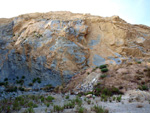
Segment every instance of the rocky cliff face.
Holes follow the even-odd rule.
[[[68,82],[71,78],[73,76],[82,70],[90,67],[94,67],[98,66],[102,64],[119,64],[124,63],[131,60],[149,60],[150,52],[150,27],[145,26],[141,25],[132,25],[126,22],[117,16],[106,18],[91,15],[87,14],[75,14],[68,12],[50,12],[48,13],[37,13],[22,15],[9,19],[0,19],[0,81],[3,81],[6,77],[10,82],[15,83],[16,76],[17,77],[25,76],[26,80],[25,85],[31,82],[33,78],[39,77],[42,79],[42,83],[37,85],[42,86],[47,84],[51,84],[54,86],[60,85],[64,82]]]

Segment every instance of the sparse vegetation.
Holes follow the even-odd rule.
[[[103,106],[94,105],[91,109],[91,111],[95,111],[97,113],[108,113],[110,112],[102,107]]]
[[[25,109],[24,113],[28,113],[30,111],[31,113],[34,112],[33,108],[38,107],[38,105],[43,106],[47,109],[44,111],[53,110],[50,112],[61,112],[65,109],[70,109],[75,110],[75,107],[77,111],[75,111],[79,113],[86,113],[86,109],[83,106],[83,104],[90,106],[96,103],[97,105],[94,106],[90,109],[93,111],[97,113],[107,113],[108,111],[101,106],[97,106],[99,105],[99,100],[106,102],[113,102],[111,103],[118,102],[123,102],[121,103],[125,102],[120,99],[122,99],[122,95],[121,89],[125,88],[124,84],[120,86],[119,85],[115,85],[118,87],[110,87],[114,85],[105,84],[104,82],[108,79],[104,79],[108,75],[111,73],[104,73],[99,77],[103,79],[100,79],[99,78],[97,85],[95,85],[92,91],[86,92],[79,92],[75,98],[71,95],[63,95],[64,102],[65,104],[61,106],[57,105],[55,105],[55,101],[58,99],[54,100],[54,97],[47,95],[50,93],[46,93],[46,95],[36,95],[20,96],[16,98],[15,97],[8,101],[2,102],[0,99],[0,112],[14,112],[12,111],[18,112],[21,108],[25,108]],[[8,83],[6,78],[5,82],[0,82],[0,86],[4,87],[6,92],[15,92],[18,90],[25,91],[29,89],[30,91],[34,90],[34,86],[32,90],[31,88],[25,89],[24,79],[25,80],[27,80],[23,76],[18,79],[18,81],[16,78],[16,82],[19,84],[15,85],[18,87],[9,87],[14,83]],[[145,78],[144,78],[147,72],[147,69],[143,71],[140,71],[144,69],[143,67],[141,70],[136,71],[136,75],[133,77],[133,79],[137,77],[135,76],[141,77],[141,79],[138,79],[138,83],[141,86],[137,87],[141,90],[149,90],[149,84],[146,84],[150,81],[148,79],[146,82]],[[41,83],[41,79],[39,78],[35,78],[27,85],[30,86],[37,85],[37,83]],[[40,89],[46,91],[51,91],[55,88],[50,84],[49,84]],[[102,72],[106,72],[108,71],[107,66],[108,65],[102,65],[104,66],[98,67],[98,69],[100,68]],[[63,85],[58,87],[58,90],[59,92],[62,87],[63,89]],[[140,73],[140,75],[138,76],[139,73],[137,74],[138,71],[144,73]],[[111,74],[110,78],[116,75]],[[129,100],[129,102],[132,102],[134,100]],[[141,108],[141,106],[136,106],[139,108]],[[23,86],[19,86],[22,84],[24,84]],[[102,71],[106,69],[107,71]],[[61,93],[66,93],[65,91]],[[95,96],[100,96],[95,98]],[[112,67],[109,68],[112,70]],[[35,83],[36,81],[36,84],[32,84]],[[84,100],[84,102],[81,101]],[[96,69],[97,69],[97,67],[95,68]],[[92,98],[93,96],[93,100]],[[52,107],[53,105],[53,109]]]
[[[122,92],[120,92],[118,88],[114,87],[108,87],[110,88],[105,87],[100,84],[98,84],[94,86],[93,94],[97,96],[100,96],[102,94],[109,96],[111,96],[115,94],[122,94]]]
[[[53,102],[51,101],[55,98],[51,96],[45,97],[41,95],[42,96],[38,95],[21,95],[23,96],[19,96],[13,99],[14,98],[4,99],[5,100],[0,100],[0,111],[1,113],[5,112],[4,113],[8,111],[8,110],[12,112],[14,111],[18,111],[22,108],[28,108],[23,112],[25,113],[29,113],[27,112],[32,111],[31,113],[35,110],[32,109],[38,107],[38,105],[40,102],[47,103],[46,105],[47,107],[51,104],[48,102]],[[43,101],[40,100],[44,99],[43,100]],[[8,107],[9,105],[9,109]]]

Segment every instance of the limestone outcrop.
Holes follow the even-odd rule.
[[[50,12],[48,13],[35,13],[22,15],[9,19],[0,19],[0,81],[2,81],[6,78],[8,78],[10,82],[15,83],[16,76],[17,77],[25,76],[26,80],[24,84],[25,86],[31,82],[33,78],[40,77],[42,80],[40,85],[39,83],[39,87],[47,84],[51,84],[54,86],[60,85],[65,82],[68,82],[71,78],[73,76],[79,72],[89,67],[94,67],[98,66],[102,64],[115,64],[113,65],[124,63],[128,60],[136,60],[140,61],[145,60],[149,60],[150,52],[150,27],[142,25],[133,25],[128,23],[122,19],[117,16],[109,17],[105,17],[93,16],[89,14],[74,14],[70,12]],[[38,85],[34,86],[37,87]]]

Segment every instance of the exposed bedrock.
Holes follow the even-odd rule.
[[[150,28],[146,26],[140,25],[132,25],[119,18],[118,16],[114,16],[109,18],[105,18],[86,14],[75,14],[68,12],[51,12],[47,13],[38,13],[22,15],[9,19],[0,19],[0,81],[2,81],[6,78],[8,78],[10,82],[15,83],[16,77],[20,77],[25,76],[25,85],[27,86],[34,78],[39,77],[43,80],[41,84],[36,84],[35,87],[39,86],[39,87],[47,84],[51,84],[54,86],[60,85],[65,82],[68,82],[71,78],[73,76],[82,70],[89,67],[93,67],[98,66],[102,64],[119,64],[123,63],[127,60],[133,59],[137,60],[141,60],[148,59],[150,54],[150,50],[149,46],[150,42]]]

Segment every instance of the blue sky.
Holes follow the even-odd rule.
[[[128,20],[132,23],[143,24],[150,26],[150,0],[111,0],[113,1],[120,5],[120,12],[119,10],[118,15],[126,20]]]
[[[70,11],[76,13],[89,13],[93,15],[97,15],[105,17],[116,15],[120,16],[120,17],[129,23],[136,24],[143,24],[149,26],[150,26],[150,0],[72,0],[74,1],[70,0],[3,0],[1,1],[0,14],[0,18],[4,18],[3,17],[7,18],[16,16],[22,14],[36,12],[40,12],[59,11]]]

